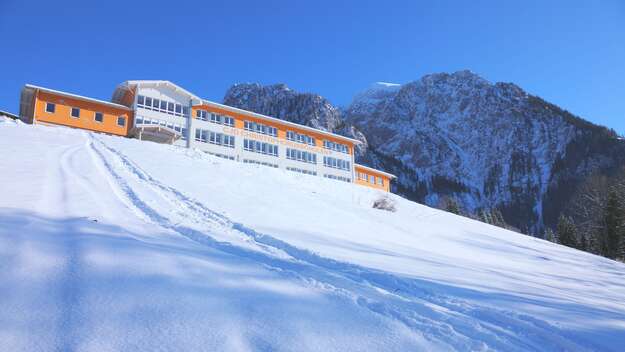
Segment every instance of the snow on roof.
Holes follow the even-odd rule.
[[[131,109],[126,106],[107,101],[105,101],[93,98],[83,96],[66,92],[51,89],[30,84],[25,84],[25,88],[35,89],[50,93],[64,96],[72,98],[94,102],[111,106],[117,108],[125,109],[126,111]]]
[[[355,167],[358,168],[364,169],[369,171],[381,174],[393,179],[394,179],[398,178],[394,175],[380,170],[363,165],[359,164],[354,164]]]

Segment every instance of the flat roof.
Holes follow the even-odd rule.
[[[123,105],[101,100],[69,93],[38,86],[30,84],[26,84],[24,88],[37,89],[46,92],[59,95],[66,96],[66,97],[94,102],[122,109],[131,111],[131,109]]]
[[[234,112],[245,114],[255,117],[273,122],[279,124],[290,126],[301,129],[330,136],[339,139],[355,144],[361,144],[361,141],[319,129],[303,125],[280,119],[238,108],[206,100],[202,100],[203,104],[210,105],[227,110]]]
[[[359,164],[354,164],[355,168],[360,168],[369,171],[381,174],[386,176],[390,178],[398,178],[394,175],[389,173],[376,169],[366,166]]]

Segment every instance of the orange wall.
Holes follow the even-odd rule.
[[[235,118],[235,128],[244,129],[244,122],[245,120],[254,122],[277,128],[278,130],[278,138],[286,140],[286,131],[292,131],[300,134],[304,134],[315,138],[316,147],[323,148],[323,140],[326,140],[342,144],[347,145],[350,156],[353,152],[353,145],[352,143],[317,132],[310,131],[293,126],[269,121],[256,117],[242,113],[233,112],[228,110],[210,106],[203,105],[201,106],[194,106],[191,113],[193,118],[196,118],[196,110],[203,110],[221,115],[225,115]]]
[[[66,97],[61,95],[40,91],[38,91],[35,101],[35,120],[39,122],[49,123],[111,134],[124,136],[128,135],[133,123],[133,115],[132,111],[122,108],[118,108],[105,104],[92,101]],[[45,111],[46,103],[56,103],[55,113],[49,113]],[[80,109],[80,118],[71,118],[71,107],[75,107]],[[126,123],[124,127],[117,125],[117,119],[120,115],[126,117]],[[103,123],[96,122],[94,118],[95,112],[101,112],[103,115]]]
[[[373,171],[355,166],[355,177],[354,179],[355,183],[361,185],[369,187],[383,190],[389,193],[390,189],[390,185],[391,179],[383,174],[373,172]],[[359,173],[364,173],[367,177],[367,181],[359,179]],[[377,185],[377,177],[381,177],[383,181],[383,185]],[[372,174],[375,178],[375,183],[370,183],[369,180]]]

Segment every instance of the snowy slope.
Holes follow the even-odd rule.
[[[538,351],[619,351],[625,343],[625,265],[442,212],[393,196],[399,211],[392,213],[370,208],[381,193],[354,185],[219,159],[196,151],[61,128],[24,125],[0,121],[0,186],[0,298],[0,351],[96,350],[361,351],[457,350]]]

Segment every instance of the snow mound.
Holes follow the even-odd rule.
[[[375,351],[454,351],[618,351],[625,343],[625,265],[426,207],[389,194],[396,212],[379,211],[371,206],[384,193],[352,184],[216,158],[194,150],[67,129],[18,124],[12,129],[0,124],[0,183],[3,187],[0,208],[0,350],[82,350]]]

